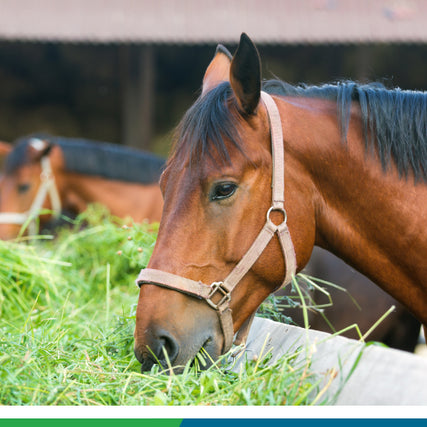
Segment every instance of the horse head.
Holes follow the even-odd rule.
[[[166,365],[166,356],[174,366],[183,365],[194,358],[203,347],[213,361],[230,347],[224,328],[237,332],[256,310],[263,300],[283,283],[292,257],[286,258],[279,234],[274,232],[275,224],[288,223],[296,255],[296,264],[303,267],[308,260],[315,240],[314,207],[305,203],[312,184],[298,158],[294,158],[291,153],[285,153],[286,199],[284,209],[269,210],[272,206],[272,184],[273,162],[270,135],[270,119],[261,94],[261,70],[258,52],[251,40],[243,33],[234,57],[220,45],[204,76],[201,96],[188,111],[178,127],[173,152],[159,182],[164,198],[164,208],[157,241],[148,268],[152,276],[142,274],[139,280],[140,292],[136,316],[135,353],[144,370],[148,370],[156,361]],[[251,252],[259,252],[229,294],[224,281],[230,274],[235,275],[237,266],[266,224],[266,215],[272,231],[262,248]],[[218,315],[225,300],[231,321],[226,327]]]
[[[59,214],[61,207],[59,196],[55,184],[52,162],[53,157],[58,156],[52,156],[54,144],[38,138],[31,138],[22,140],[7,153],[3,175],[0,184],[0,239],[14,239],[19,233],[23,224],[30,224],[31,218],[35,218],[43,209],[52,210]],[[51,218],[51,214],[45,214],[39,216],[40,224],[44,224]]]

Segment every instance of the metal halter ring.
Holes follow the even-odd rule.
[[[277,227],[287,222],[287,215],[286,211],[283,207],[279,207],[271,206],[267,212],[266,216],[267,222],[271,225],[275,227]],[[283,217],[283,221],[279,224],[276,225],[271,219],[270,216],[271,212],[274,212],[272,211],[277,211],[282,213]]]

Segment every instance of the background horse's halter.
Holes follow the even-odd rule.
[[[54,217],[59,216],[61,212],[61,203],[58,191],[56,186],[54,177],[48,156],[41,157],[41,171],[40,178],[41,182],[36,195],[31,206],[28,211],[20,213],[8,212],[0,213],[0,224],[15,224],[22,225],[27,222],[30,218],[35,219],[42,209],[42,208],[47,196],[49,196],[51,201],[53,214]],[[29,230],[30,234],[35,234],[36,232],[35,222],[31,221],[29,224]]]
[[[206,301],[210,307],[217,311],[224,337],[223,353],[227,352],[233,344],[234,331],[231,310],[229,306],[232,291],[245,275],[252,267],[273,237],[277,233],[283,252],[286,272],[283,285],[289,283],[296,271],[296,258],[294,248],[287,224],[287,216],[284,206],[284,156],[282,126],[279,111],[273,99],[266,92],[261,92],[262,99],[266,107],[270,123],[273,165],[272,178],[272,204],[267,213],[266,223],[251,246],[243,257],[230,273],[223,281],[215,282],[209,286],[199,281],[195,281],[176,275],[155,269],[148,268],[141,271],[135,283],[140,287],[145,284],[151,284],[172,289]],[[235,344],[245,342],[254,314],[244,324],[239,331]],[[282,224],[276,225],[270,218],[272,211],[282,212],[283,218]],[[216,302],[212,301],[215,295]]]

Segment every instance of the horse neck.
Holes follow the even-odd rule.
[[[63,174],[64,204],[65,207],[78,212],[85,210],[88,204],[94,203],[98,203],[106,206],[113,215],[120,217],[132,217],[136,222],[140,222],[145,219],[152,221],[160,221],[163,202],[159,186],[156,184],[147,185],[111,180],[99,177],[68,172]]]
[[[322,111],[304,106],[295,108],[295,104],[286,115],[284,131],[286,144],[289,138],[290,150],[303,160],[317,193],[314,198],[316,217],[316,244],[329,250],[367,276],[400,301],[410,306],[416,315],[427,324],[427,314],[425,304],[413,304],[413,300],[427,301],[427,288],[424,280],[427,275],[427,267],[425,261],[427,230],[424,224],[427,219],[427,186],[422,183],[414,185],[413,177],[400,178],[394,166],[384,173],[377,155],[365,150],[364,138],[357,108],[353,111],[346,143],[342,142],[336,121],[336,113],[329,105]],[[303,135],[291,129],[301,129],[304,122]],[[411,290],[401,284],[412,284]],[[298,119],[299,125],[291,122]]]

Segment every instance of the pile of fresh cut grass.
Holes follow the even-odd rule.
[[[283,405],[305,405],[325,403],[322,386],[328,379],[310,372],[310,361],[296,363],[296,354],[287,355],[270,365],[269,354],[258,360],[247,361],[239,374],[228,369],[225,361],[201,372],[196,368],[187,366],[182,375],[168,375],[155,366],[150,373],[140,374],[140,366],[133,354],[133,333],[138,292],[134,281],[140,269],[146,266],[156,239],[157,225],[144,224],[128,226],[98,207],[90,209],[71,226],[60,231],[55,239],[46,236],[25,242],[0,242],[0,404],[5,405]]]

